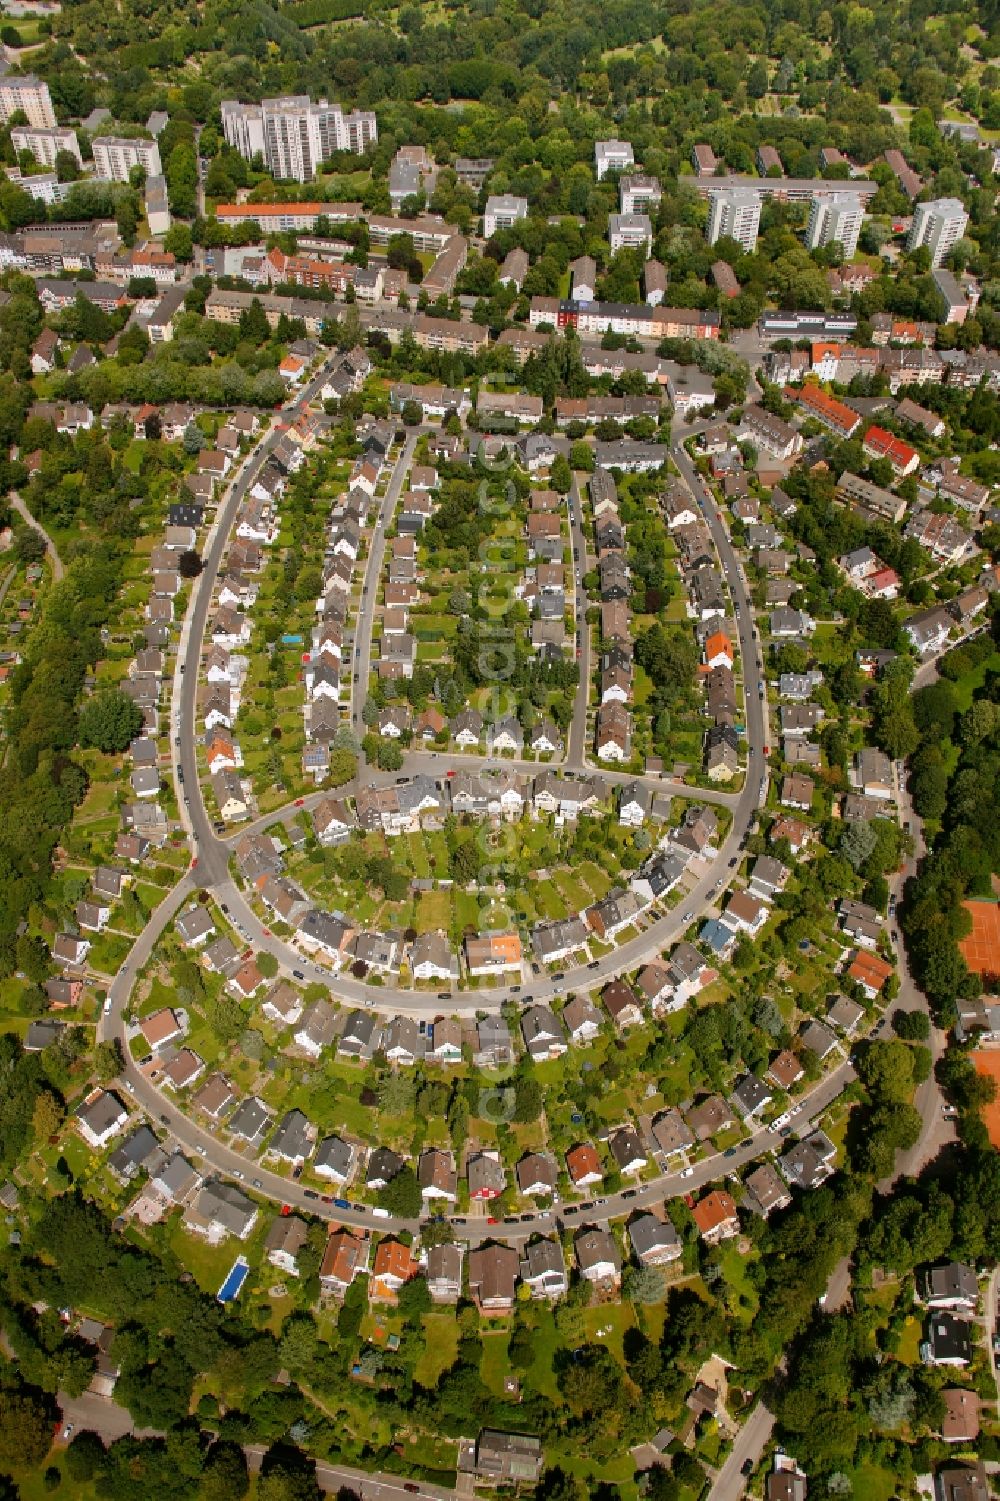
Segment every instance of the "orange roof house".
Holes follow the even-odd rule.
[[[727,665],[732,666],[734,658],[734,650],[732,642],[726,633],[722,631],[716,631],[707,637],[704,648],[705,661],[708,666]]]
[[[859,949],[847,971],[848,976],[861,986],[869,997],[874,998],[879,993],[893,971],[892,966],[878,955]]]
[[[567,1168],[572,1180],[577,1187],[583,1187],[603,1180],[599,1157],[593,1145],[589,1143],[583,1143],[571,1149],[566,1155]]]
[[[399,1288],[414,1277],[419,1270],[419,1266],[412,1256],[410,1247],[397,1240],[388,1239],[382,1241],[376,1250],[368,1298],[373,1300],[394,1301]]]
[[[216,733],[206,751],[206,759],[210,770],[216,769],[216,764],[222,762],[234,767],[236,763],[235,754],[235,745],[232,738],[221,733]]]
[[[917,450],[884,428],[874,425],[865,432],[863,443],[864,452],[872,457],[888,459],[896,475],[903,476],[908,475],[918,468],[920,460]]]
[[[732,1196],[726,1190],[714,1190],[692,1207],[692,1216],[703,1239],[712,1242],[733,1236],[739,1232],[739,1220],[736,1205]]]
[[[157,1048],[181,1034],[182,1029],[175,1013],[170,1007],[164,1007],[144,1019],[140,1024],[140,1029],[149,1047]]]
[[[850,437],[860,425],[861,417],[845,404],[826,394],[815,385],[808,384],[798,388],[786,388],[784,393],[787,399],[798,402],[805,407],[825,425],[845,437]]]
[[[803,1077],[805,1071],[800,1059],[791,1050],[785,1049],[774,1058],[769,1065],[767,1073],[774,1083],[784,1090],[788,1090]]]
[[[350,1286],[354,1279],[367,1266],[368,1240],[342,1227],[331,1235],[325,1249],[319,1273],[321,1284],[328,1288],[342,1293]]]
[[[465,944],[466,957],[470,973],[474,975],[506,970],[520,970],[523,956],[520,936],[515,932],[490,934],[485,936],[467,937]]]

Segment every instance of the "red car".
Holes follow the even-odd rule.
[[[491,1216],[487,1218],[487,1223],[491,1225],[495,1225],[500,1222],[498,1218]]]
[[[280,1214],[284,1217],[291,1215],[292,1211],[292,1206],[286,1203],[281,1206]]]
[[[197,856],[192,859],[191,864],[192,869],[198,866],[199,860]]]
[[[297,807],[303,806],[305,799],[301,797],[296,799],[294,805]]]

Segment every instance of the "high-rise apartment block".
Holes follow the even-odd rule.
[[[598,181],[602,180],[611,171],[630,171],[634,165],[634,153],[630,143],[614,139],[595,142],[595,168]]]
[[[955,198],[945,198],[917,204],[914,209],[913,219],[907,241],[907,250],[912,251],[924,245],[930,251],[932,267],[939,267],[948,253],[963,235],[968,223],[968,215],[961,201]]]
[[[490,239],[498,230],[509,229],[528,216],[528,204],[526,198],[509,194],[489,196],[484,213],[484,237]]]
[[[857,194],[846,193],[818,194],[813,197],[806,234],[806,243],[810,250],[837,242],[842,246],[844,258],[850,260],[855,255],[864,217],[864,207],[861,199]]]
[[[306,95],[262,100],[259,105],[224,100],[221,106],[223,131],[227,142],[248,160],[260,152],[269,171],[275,178],[304,182],[314,179],[319,165],[339,150],[362,154],[378,137],[376,116],[372,112],[358,111],[345,115],[340,105],[323,99],[314,104]]]
[[[50,96],[48,85],[33,75],[15,77],[7,75],[0,78],[0,119],[6,124],[16,111],[23,111],[30,126],[37,129],[55,128],[57,122]]]
[[[714,190],[709,193],[709,212],[707,228],[708,244],[715,244],[720,238],[727,237],[736,240],[747,253],[752,253],[756,246],[761,208],[761,197],[754,189],[740,188]]]
[[[155,141],[143,138],[123,138],[106,136],[94,138],[92,144],[95,172],[97,176],[112,181],[127,182],[132,169],[138,165],[145,170],[147,177],[158,177],[163,174],[158,145]]]
[[[82,166],[81,152],[76,132],[69,128],[48,128],[14,127],[11,131],[11,141],[16,152],[29,151],[38,163],[54,168],[57,154],[61,151],[68,152]]]

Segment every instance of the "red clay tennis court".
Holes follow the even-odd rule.
[[[1000,904],[986,900],[971,900],[962,903],[972,918],[973,927],[970,934],[958,942],[968,968],[980,974],[1000,975]]]
[[[982,1108],[981,1115],[991,1142],[994,1146],[1000,1148],[1000,1049],[993,1050],[978,1050],[972,1053],[971,1057],[977,1072],[982,1075],[993,1079],[997,1087],[997,1094],[995,1100]]]

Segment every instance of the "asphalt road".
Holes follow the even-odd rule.
[[[194,585],[192,601],[184,627],[175,672],[170,731],[177,784],[177,803],[184,811],[181,815],[196,844],[198,860],[197,879],[200,885],[213,886],[227,877],[229,850],[216,836],[199,788],[196,719],[199,666],[209,612],[222,560],[228,548],[237,510],[283,432],[281,422],[270,427],[242,462],[218,510],[203,561],[203,571]],[[280,414],[285,423],[298,410],[304,410],[319,391],[330,368],[341,356],[333,350],[307,385],[287,403]]]
[[[179,712],[180,761],[194,794],[188,811],[200,861],[159,905],[110,988],[108,1010],[99,1023],[100,1036],[124,1035],[124,1016],[135,977],[143,969],[162,930],[201,885],[210,885],[217,900],[225,902],[244,937],[275,955],[283,967],[331,982],[330,972],[302,960],[295,951],[266,932],[228,875],[229,844],[214,835],[199,792],[193,731],[200,652],[213,589],[237,506],[277,436],[266,434],[231,485],[207,549],[206,564],[191,609],[174,685]],[[683,914],[676,910],[651,922],[646,930],[589,968],[568,972],[562,982],[538,975],[530,988],[538,998],[567,990],[581,981],[589,988],[639,963],[680,936],[719,891],[763,799],[767,774],[762,752],[766,730],[765,706],[756,686],[763,681],[747,585],[716,506],[682,451],[674,451],[684,479],[704,511],[734,600],[747,689],[746,722],[751,771],[742,793],[718,795],[733,807],[733,825],[714,864],[706,869],[685,900]],[[142,1073],[125,1047],[124,1087],[134,1101],[169,1130],[205,1173],[215,1172],[241,1180],[260,1195],[351,1225],[395,1231],[417,1229],[415,1221],[378,1218],[363,1207],[340,1211],[290,1180],[236,1153],[183,1113]],[[671,1196],[691,1192],[782,1144],[779,1136],[760,1128],[742,1145],[722,1155],[716,1153],[687,1168],[682,1162],[649,1182],[580,1207],[562,1206],[494,1226],[482,1215],[454,1224],[456,1234],[473,1244],[497,1235],[517,1242],[551,1227],[557,1219],[570,1226],[617,1218]],[[414,1014],[482,1008],[487,996],[477,992],[442,1003],[436,994],[373,988],[339,975],[334,988],[342,998],[367,1002],[377,993],[381,1010]],[[793,1115],[799,1130],[822,1113],[854,1075],[845,1061],[802,1100]],[[404,450],[382,505],[389,516],[409,461]],[[418,752],[411,768],[440,771],[440,757]],[[298,399],[305,403],[323,380],[322,372]],[[507,992],[495,990],[488,999],[497,1006]],[[482,759],[446,757],[449,762],[463,759],[482,766]]]
[[[107,1446],[128,1434],[140,1437],[163,1437],[159,1430],[137,1429],[127,1408],[114,1400],[86,1392],[78,1398],[69,1397],[65,1392],[58,1392],[58,1400],[62,1413],[62,1426],[55,1442],[61,1447],[78,1432],[86,1430],[96,1433]],[[384,1472],[368,1472],[323,1461],[316,1461],[317,1482],[323,1491],[331,1494],[347,1487],[363,1501],[403,1501],[415,1493],[405,1489],[407,1482],[402,1477]],[[460,1492],[421,1481],[416,1489],[420,1495],[433,1501],[454,1501]],[[267,1451],[265,1445],[244,1445],[244,1452],[250,1473],[258,1473]]]
[[[124,1016],[135,981],[147,963],[160,933],[195,893],[193,881],[187,875],[159,905],[109,989],[107,1007],[98,1024],[99,1038],[119,1037],[125,1062],[121,1077],[124,1093],[154,1121],[167,1130],[205,1176],[215,1174],[238,1180],[253,1193],[333,1221],[380,1232],[417,1231],[420,1221],[377,1216],[363,1205],[343,1211],[300,1185],[227,1146],[183,1111],[148,1078],[131,1055],[126,1042]],[[451,1223],[456,1237],[474,1245],[498,1236],[517,1243],[562,1224],[573,1228],[623,1217],[640,1208],[661,1204],[666,1198],[691,1193],[784,1144],[778,1133],[759,1127],[744,1143],[723,1153],[714,1153],[686,1168],[681,1162],[647,1182],[595,1201],[582,1201],[589,1207],[557,1205],[550,1211],[532,1212],[494,1225],[487,1216],[469,1216]],[[800,1134],[829,1107],[855,1075],[846,1059],[797,1102],[791,1114],[792,1127]]]
[[[320,1488],[329,1493],[345,1488],[352,1491],[363,1501],[407,1501],[415,1492],[432,1501],[453,1501],[461,1492],[421,1481],[418,1486],[412,1482],[405,1482],[402,1477],[384,1472],[367,1472],[349,1467],[316,1461],[316,1476]],[[248,1445],[244,1449],[251,1472],[257,1472],[266,1451],[262,1446]],[[411,1484],[411,1490],[407,1491],[406,1484]]]
[[[705,869],[678,907],[650,921],[640,933],[589,966],[566,970],[559,978],[539,973],[516,993],[506,987],[484,992],[455,992],[443,1003],[437,991],[417,991],[388,985],[372,987],[346,974],[335,976],[335,991],[342,1000],[376,1009],[380,1014],[430,1018],[443,1009],[469,1015],[482,1008],[498,1009],[507,998],[546,1000],[576,989],[595,988],[626,969],[635,968],[682,937],[692,921],[722,891],[760,805],[766,798],[768,771],[763,752],[767,739],[763,670],[746,579],[713,498],[681,447],[672,450],[683,478],[704,513],[733,599],[743,667],[748,767],[744,788],[738,793],[705,793],[704,800],[731,807],[733,822],[714,864]],[[185,651],[186,673],[178,666],[180,693],[180,752],[186,785],[193,789],[190,814],[199,857],[198,882],[212,887],[249,943],[274,955],[286,976],[297,971],[333,984],[331,971],[302,959],[300,952],[276,937],[262,923],[228,873],[229,846],[215,835],[205,810],[197,777],[194,730],[198,667],[213,583],[219,568],[228,525],[267,448],[267,441],[233,486],[215,531],[192,610]],[[407,759],[407,774],[423,771],[441,776],[442,756],[419,751]],[[360,651],[369,650],[375,596],[371,586],[364,598],[368,621],[356,632]],[[642,778],[664,792],[700,797],[702,792],[664,778]],[[394,474],[383,505],[391,505],[405,474],[405,450]],[[465,764],[482,769],[487,763],[480,757],[446,756],[444,770]],[[257,824],[279,821],[281,809]],[[505,763],[537,770],[535,762]],[[611,779],[628,780],[628,773],[610,773]],[[305,807],[318,800],[321,794],[302,800]],[[310,386],[317,390],[322,377],[317,376]],[[300,400],[309,400],[309,387]]]
[[[569,499],[571,540],[573,553],[572,565],[575,594],[575,616],[576,638],[579,642],[577,653],[580,676],[567,743],[565,764],[567,769],[578,770],[584,767],[586,760],[589,691],[592,668],[591,655],[591,629],[585,620],[588,602],[583,580],[588,568],[588,548],[583,523],[583,504],[580,491],[578,474],[574,472]]]
[[[372,632],[385,552],[385,532],[391,525],[399,498],[420,434],[418,428],[408,434],[402,451],[395,464],[384,496],[380,504],[377,520],[369,538],[369,550],[364,577],[361,604],[356,621],[351,699],[351,718],[353,731],[360,743],[366,730],[362,717],[371,671]],[[359,751],[359,768],[365,765],[364,753]]]
[[[769,1440],[775,1421],[774,1415],[760,1401],[736,1437],[731,1452],[717,1475],[709,1493],[708,1501],[738,1501],[745,1491],[748,1477],[742,1473],[743,1466],[748,1460],[755,1469]]]
[[[24,522],[36,532],[45,542],[47,554],[51,563],[54,581],[59,581],[64,576],[64,566],[52,538],[42,526],[34,517],[21,497],[17,492],[10,491],[10,504]]]

